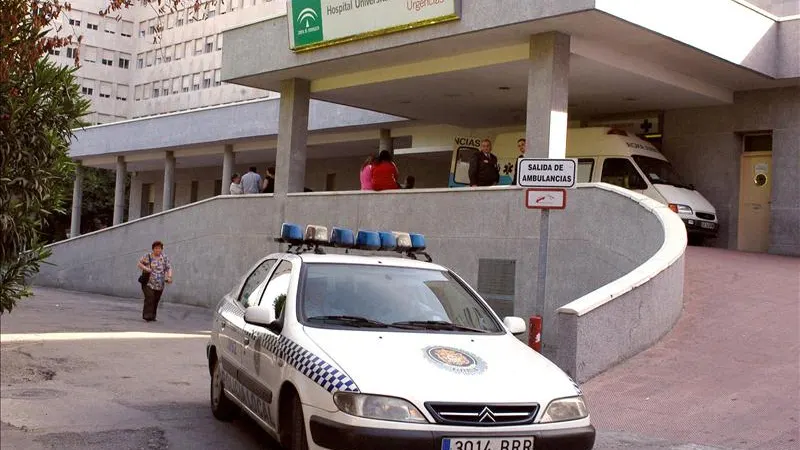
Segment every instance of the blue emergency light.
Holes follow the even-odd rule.
[[[380,244],[381,242],[380,250],[395,250],[397,246],[397,240],[393,232],[381,231],[379,232]]]
[[[313,251],[317,253],[324,253],[320,247],[336,247],[341,248],[374,251],[392,251],[403,254],[416,260],[416,254],[424,255],[428,261],[432,261],[431,256],[424,252],[426,247],[424,236],[417,233],[413,233],[390,231],[378,231],[359,229],[355,234],[352,229],[341,227],[332,227],[329,236],[327,227],[319,225],[308,224],[305,229],[300,225],[292,223],[283,223],[281,227],[281,236],[274,241],[290,244],[289,250],[299,254],[305,251]]]
[[[356,241],[355,248],[365,250],[379,250],[381,247],[381,239],[379,233],[374,231],[366,230],[359,229],[356,236]]]
[[[283,223],[281,229],[281,239],[292,244],[298,245],[303,242],[303,233],[302,229],[299,225],[291,223]]]
[[[353,231],[350,229],[338,227],[333,227],[331,233],[330,242],[334,247],[351,248],[355,246],[355,239]]]
[[[423,235],[415,233],[409,233],[411,242],[411,251],[424,251],[426,248],[425,240]]]

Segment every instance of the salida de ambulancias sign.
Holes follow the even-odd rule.
[[[287,5],[287,17],[289,24],[290,49],[297,51],[310,49],[434,24],[459,18],[461,0],[288,0]]]
[[[577,164],[575,159],[551,159],[529,158],[520,158],[517,169],[519,175],[518,180],[519,186],[525,187],[560,188],[570,188],[574,187],[576,180],[576,172]]]

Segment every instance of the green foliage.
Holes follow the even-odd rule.
[[[45,58],[38,60],[31,71],[11,69],[9,79],[0,82],[0,244],[0,314],[11,311],[17,300],[31,295],[27,284],[38,271],[41,263],[49,254],[43,247],[42,232],[55,215],[64,213],[63,207],[70,191],[66,182],[74,176],[74,165],[66,154],[73,129],[84,125],[80,119],[88,111],[89,102],[82,97],[74,80],[75,68],[59,67]]]

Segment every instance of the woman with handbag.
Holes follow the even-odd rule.
[[[142,290],[144,294],[143,319],[148,322],[152,321],[156,321],[157,309],[161,297],[166,283],[172,283],[172,269],[170,261],[163,253],[163,243],[159,241],[155,241],[152,245],[152,251],[141,258],[136,266],[143,271],[138,280],[142,286]]]

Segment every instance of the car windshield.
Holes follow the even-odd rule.
[[[634,160],[640,168],[653,184],[666,184],[681,187],[690,188],[683,180],[680,176],[674,169],[668,161],[640,155],[633,155]]]
[[[306,265],[306,269],[302,291],[301,314],[304,322],[314,326],[329,327],[386,328],[400,330],[419,330],[492,333],[502,332],[502,327],[486,308],[449,272],[426,269],[383,266],[323,263],[311,263]]]

